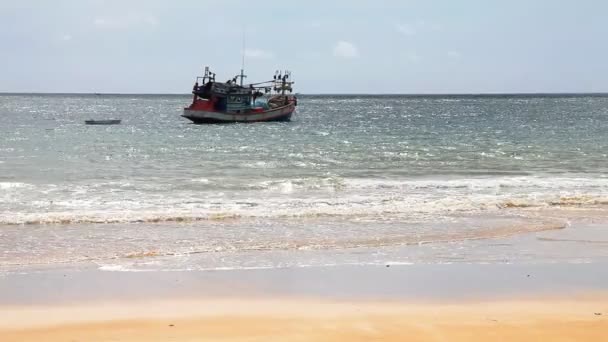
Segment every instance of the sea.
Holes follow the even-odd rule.
[[[179,115],[192,99],[187,95],[4,94],[0,96],[0,273],[25,272],[58,267],[93,267],[106,271],[224,270],[293,267],[443,263],[586,262],[608,257],[608,94],[420,96],[384,95],[301,95],[292,122],[207,125],[194,125]],[[121,125],[88,126],[85,119],[122,119]]]

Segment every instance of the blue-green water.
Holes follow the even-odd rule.
[[[546,210],[581,208],[600,210],[608,201],[608,96],[302,96],[292,122],[195,126],[179,116],[188,103],[190,96],[86,95],[2,95],[0,99],[0,243],[0,265],[40,264],[97,260],[114,260],[146,254],[166,256],[252,251],[337,250],[356,248],[381,248],[436,241],[456,241],[544,229],[547,222],[537,214]],[[122,118],[121,126],[85,126],[84,119]],[[283,263],[282,257],[274,257],[271,266]],[[516,221],[532,215],[533,223]],[[230,266],[249,265],[240,259]]]

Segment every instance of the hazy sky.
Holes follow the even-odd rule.
[[[118,92],[141,93],[188,93],[196,75],[201,73],[204,65],[210,65],[222,80],[230,78],[240,70],[243,30],[247,35],[246,67],[250,82],[269,79],[276,69],[292,69],[298,93],[469,93],[492,92],[608,92],[608,2],[600,0],[557,1],[553,0],[519,1],[456,0],[396,1],[292,1],[254,0],[246,1],[166,0],[127,1],[97,0],[0,0],[0,92]]]

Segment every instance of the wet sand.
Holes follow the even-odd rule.
[[[418,341],[602,341],[608,328],[608,285],[607,264],[599,262],[585,264],[508,264],[482,265],[478,264],[357,266],[203,272],[109,272],[92,269],[57,269],[2,276],[0,283],[0,336],[2,341],[202,341],[351,341],[355,340]]]
[[[246,297],[317,298],[325,300],[397,300],[409,302],[455,302],[521,298],[536,299],[545,297],[568,299],[573,296],[608,292],[608,261],[599,260],[589,263],[517,264],[434,264],[365,266],[365,265],[212,271],[160,271],[138,272],[102,271],[95,267],[76,265],[71,268],[39,270],[33,270],[0,276],[0,307],[8,305],[58,305],[97,301],[124,301],[158,299]]]
[[[608,328],[608,297],[600,295],[572,300],[549,299],[541,300],[506,300],[495,302],[464,302],[451,304],[366,301],[343,302],[296,299],[225,299],[104,303],[93,303],[72,306],[26,307],[5,307],[0,310],[0,334],[4,342],[21,341],[215,341],[359,341],[367,340],[402,341],[602,341]]]

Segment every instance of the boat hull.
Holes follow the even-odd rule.
[[[295,109],[295,104],[290,104],[285,106],[261,112],[241,113],[233,113],[210,111],[197,109],[185,108],[182,116],[190,120],[194,123],[199,124],[228,123],[238,123],[284,121],[290,121]]]
[[[116,125],[121,123],[121,120],[111,119],[109,120],[85,120],[85,124],[88,125]]]

